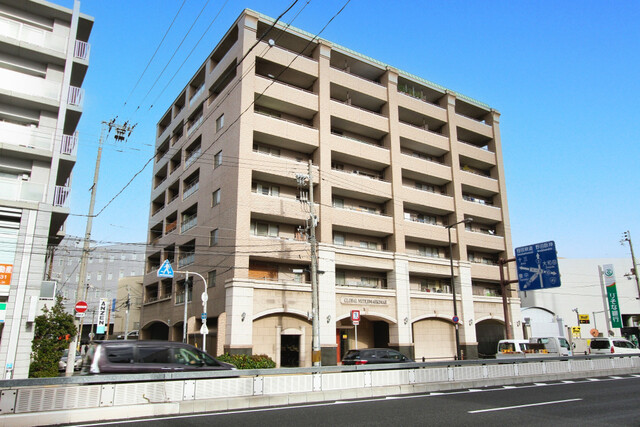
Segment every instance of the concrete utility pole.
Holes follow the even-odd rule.
[[[125,329],[124,340],[128,340],[129,326],[130,305],[130,292],[129,285],[127,285],[127,293],[126,310],[125,325]]]
[[[638,299],[640,299],[640,282],[639,273],[637,269],[637,265],[633,249],[630,233],[631,232],[627,231],[623,233],[623,239],[621,240],[621,244],[624,244],[625,241],[629,243],[631,253],[632,263],[633,264],[631,274],[635,275],[635,279],[638,290]]]
[[[117,141],[122,141],[126,140],[125,133],[128,137],[136,126],[130,125],[126,122],[121,125],[115,123],[115,118],[108,122],[103,121],[99,143],[93,182],[91,189],[91,196],[81,260],[78,284],[77,285],[77,296],[81,295],[83,286],[86,280],[86,273],[88,256],[90,251],[90,242],[96,194],[101,158],[102,148],[105,137],[112,129],[116,129],[116,134],[113,138]],[[82,335],[82,325],[76,317],[76,327],[79,327],[78,335],[71,340],[69,347],[68,360],[75,361],[76,351],[80,344]],[[73,376],[74,368],[74,363],[67,363],[66,376]]]
[[[312,306],[312,358],[313,366],[321,366],[320,328],[319,321],[319,292],[317,280],[317,244],[315,230],[318,222],[315,213],[313,190],[313,169],[312,160],[308,161],[308,175],[306,176],[299,174],[296,176],[301,187],[305,180],[308,181],[310,214],[309,234],[309,238],[311,254],[311,268]]]

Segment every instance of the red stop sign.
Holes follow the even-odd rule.
[[[82,301],[78,301],[75,306],[75,311],[79,313],[83,313],[87,311],[88,306],[86,302]]]

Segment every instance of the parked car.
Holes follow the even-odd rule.
[[[539,357],[550,356],[549,352],[543,344],[522,339],[505,339],[498,342],[496,358],[511,358],[534,357]]]
[[[83,374],[120,373],[143,373],[220,370],[231,370],[236,369],[234,365],[220,361],[191,345],[179,342],[161,341],[113,340],[95,342],[88,350],[83,365]]]
[[[342,365],[361,365],[370,364],[393,363],[401,363],[414,362],[401,353],[395,350],[383,348],[369,348],[367,349],[349,350],[342,360]]]
[[[65,349],[61,358],[59,362],[59,371],[62,372],[66,371],[67,366],[68,354],[69,349]],[[83,361],[82,356],[78,353],[76,353],[74,366],[74,370],[80,370],[82,366]]]
[[[599,337],[597,338],[592,338],[589,344],[589,354],[640,354],[640,350],[630,341],[624,338],[606,337]]]

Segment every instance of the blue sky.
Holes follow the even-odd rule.
[[[629,257],[629,247],[619,245],[622,232],[630,229],[640,253],[640,102],[640,3],[633,1],[521,1],[447,2],[352,0],[320,36],[490,105],[502,113],[500,122],[513,247],[555,239],[559,256],[572,258]],[[188,0],[133,94],[134,87],[179,8],[183,0],[83,0],[80,11],[96,18],[92,34],[90,66],[83,86],[86,91],[83,117],[79,125],[80,145],[72,186],[71,213],[66,234],[84,236],[92,181],[101,123],[114,117],[138,124],[128,142],[115,144],[111,137],[104,146],[96,208],[96,213],[123,188],[153,155],[156,122],[245,7],[276,18],[293,0],[256,1]],[[150,164],[104,212],[94,219],[92,238],[100,242],[142,242],[146,240],[152,168]],[[316,35],[347,0],[300,0],[282,21]],[[205,4],[205,9],[164,73],[160,73]],[[204,37],[189,59],[185,59],[199,38]],[[53,0],[70,8],[73,0]],[[203,37],[203,33],[219,12],[217,19]]]

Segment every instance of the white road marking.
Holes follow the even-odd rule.
[[[513,389],[517,388],[517,386],[513,386],[507,385],[502,387],[505,389]]]
[[[534,403],[530,404],[519,405],[504,407],[492,408],[472,411],[468,411],[469,414],[489,412],[507,410],[546,405],[579,401],[584,400],[580,398],[573,398],[575,399],[570,399],[554,401]]]
[[[545,386],[548,384],[546,383],[534,383],[534,385],[539,386]]]
[[[600,381],[599,379],[595,378],[587,378],[588,381],[594,381],[592,382]]]
[[[563,380],[562,383],[569,384],[575,383],[575,381],[569,380]]]

